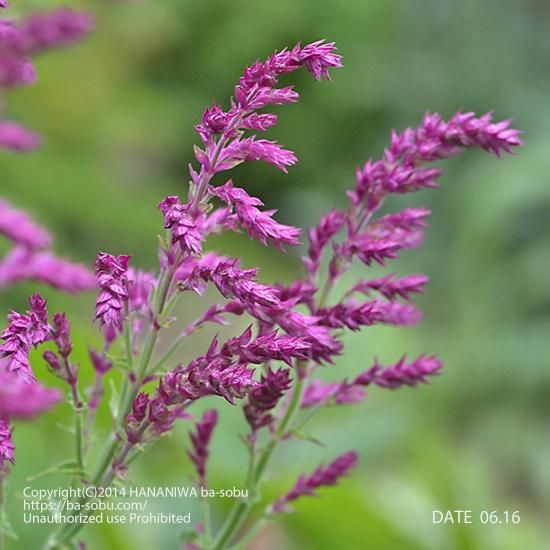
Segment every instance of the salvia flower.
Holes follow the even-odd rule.
[[[0,121],[0,148],[6,149],[21,153],[25,153],[33,150],[39,147],[40,143],[40,137],[35,133],[16,123],[8,121]]]
[[[274,503],[271,508],[272,513],[285,512],[289,510],[289,503],[303,496],[315,496],[317,489],[324,486],[331,486],[336,485],[339,479],[347,475],[357,464],[358,456],[356,452],[349,452],[340,456],[327,466],[319,466],[315,472],[309,476],[302,475],[298,480],[293,489]]]
[[[240,269],[238,259],[232,260],[223,260],[219,262],[213,267],[199,267],[197,273],[204,281],[212,281],[225,298],[234,299],[238,299],[243,305],[248,306],[258,305],[272,307],[279,307],[280,303],[277,290],[271,287],[256,282],[258,269]]]
[[[257,113],[256,111],[270,105],[279,105],[297,101],[299,95],[290,87],[277,88],[279,76],[306,67],[318,81],[322,77],[329,78],[328,69],[341,66],[341,58],[335,52],[335,44],[318,41],[310,44],[302,48],[299,44],[292,49],[276,52],[264,62],[257,62],[246,68],[235,90],[229,111],[225,111],[214,103],[205,110],[200,124],[195,127],[204,145],[204,149],[195,147],[195,156],[201,168],[198,172],[190,165],[190,173],[193,184],[189,194],[194,205],[200,204],[208,190],[209,183],[216,173],[230,169],[245,161],[262,161],[273,165],[286,172],[288,166],[293,165],[297,160],[294,154],[273,141],[242,135],[248,130],[263,131],[277,123],[277,117],[271,113]]]
[[[12,432],[8,421],[0,418],[0,467],[4,466],[6,462],[14,463],[14,458],[15,448],[12,437]]]
[[[39,345],[48,339],[50,335],[50,329],[47,318],[46,301],[37,293],[30,298],[31,309],[24,315],[13,311],[8,314],[8,327],[1,333],[0,338],[3,342],[0,346],[0,359],[5,359],[5,367],[8,372],[15,373],[27,382],[35,382],[36,379],[29,362],[30,347]]]
[[[178,244],[182,251],[185,255],[193,253],[197,254],[201,253],[203,237],[200,228],[195,219],[190,213],[190,205],[186,204],[182,204],[177,196],[168,196],[158,205],[165,219],[165,229],[170,229],[172,237],[172,244]]]
[[[308,232],[310,246],[308,250],[308,257],[303,259],[309,273],[313,275],[317,273],[324,249],[333,237],[337,235],[344,225],[346,221],[346,216],[345,212],[337,210],[331,210],[329,213],[324,215],[319,223],[315,228],[311,228]]]
[[[49,247],[51,244],[51,237],[47,230],[35,223],[29,215],[24,212],[13,207],[6,201],[0,198],[0,233],[15,243],[33,249],[40,249]]]
[[[283,361],[291,366],[294,359],[302,360],[308,358],[312,346],[310,342],[307,338],[285,335],[278,335],[278,331],[273,331],[262,335],[252,339],[252,328],[250,325],[239,337],[232,338],[225,342],[220,351],[220,355],[228,357],[237,357],[244,363],[262,364],[268,361],[275,360]]]
[[[241,399],[245,397],[250,389],[258,384],[254,379],[254,371],[242,365],[224,366],[220,368],[220,359],[216,358],[204,365],[192,363],[186,367],[178,367],[174,370],[169,372],[161,379],[157,392],[160,399],[165,405],[171,405],[197,399],[209,395],[215,395],[225,398],[229,403],[234,404],[235,399]]]
[[[281,398],[291,386],[291,378],[288,369],[280,369],[276,371],[269,368],[266,374],[262,376],[259,384],[249,392],[246,405],[244,407],[245,416],[253,431],[257,431],[261,427],[266,426],[272,423],[274,419],[270,411],[275,408]]]
[[[348,405],[358,403],[365,399],[366,393],[360,385],[345,381],[340,383],[336,382],[332,383],[327,383],[317,379],[311,382],[305,389],[300,406],[304,408],[328,404],[332,402],[336,405]]]
[[[359,305],[341,303],[331,307],[318,310],[317,313],[321,318],[321,323],[332,328],[341,328],[346,327],[352,330],[357,330],[363,326],[369,326],[380,323],[399,325],[412,325],[417,323],[421,317],[421,312],[415,308],[412,304],[404,304],[396,302],[386,302],[379,299],[365,302]]]
[[[86,13],[70,9],[63,8],[48,12],[35,14],[18,26],[19,32],[13,48],[26,55],[31,55],[51,48],[62,47],[78,42],[89,34],[93,25],[93,19]]]
[[[53,315],[51,336],[57,347],[60,356],[67,359],[71,353],[73,348],[70,336],[70,325],[65,313],[57,313]]]
[[[401,133],[392,133],[390,146],[384,153],[384,159],[379,161],[368,161],[362,169],[357,171],[357,185],[355,190],[349,194],[353,204],[357,206],[366,199],[371,207],[379,203],[385,193],[403,193],[437,186],[437,179],[441,173],[439,169],[426,167],[424,163],[457,155],[466,148],[479,147],[500,156],[502,152],[512,152],[513,148],[521,145],[520,131],[510,128],[511,120],[492,123],[492,114],[488,113],[478,118],[474,113],[457,113],[447,123],[437,114],[432,115],[428,113],[419,127],[415,129],[408,128]]]
[[[31,418],[48,410],[54,405],[61,400],[62,395],[59,390],[46,388],[37,382],[30,384],[16,374],[4,371],[0,371],[0,418]]]
[[[217,188],[212,188],[212,193],[234,208],[240,225],[246,230],[250,237],[258,239],[262,244],[267,245],[269,241],[278,248],[282,249],[283,245],[296,245],[300,244],[298,238],[300,234],[300,230],[296,228],[276,222],[273,218],[275,210],[265,211],[258,210],[257,206],[262,206],[263,202],[259,199],[255,197],[251,197],[244,189],[233,186],[232,182],[228,181],[225,185]]]
[[[206,486],[206,466],[209,454],[209,444],[218,419],[218,412],[214,409],[205,411],[200,421],[198,421],[195,428],[195,432],[190,432],[190,437],[192,445],[192,450],[188,451],[188,454],[195,466],[198,476],[200,486]]]
[[[372,368],[358,375],[353,384],[364,386],[371,384],[375,384],[386,388],[395,389],[405,385],[410,386],[415,386],[419,383],[429,383],[429,377],[439,374],[443,364],[437,357],[421,355],[411,362],[407,362],[406,357],[402,357],[396,364],[384,367],[377,362]]]
[[[398,278],[393,274],[389,274],[380,278],[369,280],[363,280],[355,284],[352,288],[350,292],[359,292],[368,295],[373,292],[377,292],[389,300],[400,298],[407,300],[411,300],[411,294],[424,292],[424,288],[428,281],[428,276],[421,274],[414,274]]]
[[[344,405],[354,404],[363,401],[366,396],[365,387],[373,384],[383,388],[394,389],[404,386],[415,386],[419,383],[430,383],[429,377],[438,375],[443,365],[441,361],[434,356],[427,357],[423,355],[411,362],[407,362],[404,356],[395,364],[385,368],[377,361],[374,366],[360,374],[351,381],[345,380],[341,382],[323,382],[319,380],[312,381],[306,388],[301,403],[301,408],[308,408],[325,404]]]
[[[123,309],[128,299],[128,282],[127,278],[128,264],[130,256],[125,255],[115,256],[105,253],[99,253],[95,266],[97,279],[100,289],[96,302],[96,313],[95,318],[100,320],[100,326],[107,328],[112,328],[118,331],[122,330]]]
[[[0,260],[0,288],[25,280],[31,280],[72,293],[90,290],[97,288],[96,280],[92,272],[83,264],[78,264],[57,256],[49,251],[34,251],[22,246],[17,246],[8,253],[5,257]]]

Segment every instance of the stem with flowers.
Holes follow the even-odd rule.
[[[258,282],[258,268],[242,268],[238,259],[203,251],[204,240],[216,233],[240,230],[267,246],[281,250],[299,244],[300,229],[276,222],[274,210],[264,210],[262,201],[228,179],[223,185],[213,185],[213,177],[246,162],[263,161],[285,172],[298,160],[294,154],[276,142],[256,137],[278,122],[277,116],[263,110],[299,100],[293,86],[279,87],[282,76],[305,67],[316,80],[329,79],[329,71],[343,65],[333,43],[321,41],[280,51],[246,68],[234,91],[227,111],[213,102],[195,128],[203,144],[194,150],[199,169],[190,166],[190,183],[187,203],[171,195],[159,204],[167,237],[161,238],[159,275],[130,268],[130,256],[99,253],[95,267],[98,291],[95,314],[104,340],[103,352],[89,351],[96,378],[92,387],[81,393],[76,367],[69,358],[72,348],[68,321],[63,314],[55,314],[51,323],[44,298],[34,294],[26,314],[10,313],[0,349],[2,391],[0,395],[0,458],[12,461],[11,433],[5,419],[44,411],[59,399],[59,394],[38,384],[28,359],[31,347],[53,341],[57,350],[43,352],[50,371],[67,382],[75,412],[77,482],[105,488],[118,479],[124,482],[130,463],[179,420],[192,418],[195,402],[209,396],[219,397],[219,407],[205,412],[190,433],[189,457],[194,467],[193,481],[200,489],[208,486],[207,465],[221,403],[241,405],[248,430],[244,438],[250,452],[246,482],[250,497],[236,501],[225,522],[210,521],[210,505],[203,499],[203,530],[197,529],[192,548],[221,550],[249,539],[263,521],[289,511],[293,500],[315,494],[320,487],[335,485],[357,465],[358,454],[350,450],[298,479],[294,487],[270,504],[260,500],[260,488],[278,445],[299,438],[299,429],[322,407],[357,404],[366,398],[366,386],[394,389],[426,383],[443,368],[436,356],[403,357],[390,365],[375,364],[354,376],[328,383],[313,377],[319,367],[329,365],[343,352],[342,333],[380,324],[407,326],[419,322],[421,315],[411,302],[414,295],[423,291],[428,278],[422,275],[396,276],[393,272],[380,278],[355,280],[339,300],[330,300],[336,283],[356,261],[367,266],[396,259],[400,251],[420,247],[429,211],[414,207],[380,217],[379,208],[390,196],[436,187],[441,171],[429,164],[477,147],[499,155],[520,145],[519,132],[510,127],[510,121],[493,122],[490,114],[456,113],[449,121],[428,113],[418,128],[394,133],[381,161],[369,161],[358,171],[347,209],[330,211],[308,232],[309,246],[303,259],[306,275],[288,284],[266,285]],[[116,367],[122,369],[121,388],[113,415],[113,428],[93,471],[86,469],[95,413],[102,404],[105,380]],[[232,316],[246,316],[251,322],[244,331],[225,339],[214,337],[209,347],[185,365],[176,363],[175,356],[188,335],[208,324],[228,324]],[[166,336],[177,301],[189,291],[201,295],[211,285],[224,301],[209,306],[158,354],[157,346]],[[75,511],[68,515],[47,542],[51,549],[70,545],[84,524],[77,519],[92,512]],[[26,395],[24,410],[11,396]],[[257,505],[264,511],[246,525]],[[84,431],[81,424],[84,410],[87,414]]]

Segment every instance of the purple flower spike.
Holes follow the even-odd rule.
[[[218,197],[234,209],[240,224],[252,238],[257,238],[262,244],[267,245],[269,241],[281,250],[284,245],[300,245],[299,240],[300,230],[294,227],[278,223],[271,217],[277,212],[273,210],[267,211],[262,211],[255,207],[264,205],[262,201],[256,197],[252,197],[242,188],[233,187],[232,181],[228,181],[225,185],[217,188],[211,188],[211,193]]]
[[[207,281],[211,281],[215,284],[219,291],[225,298],[238,299],[243,305],[253,306],[258,304],[264,306],[280,308],[280,302],[277,289],[255,282],[258,270],[254,269],[249,269],[243,270],[239,268],[239,261],[236,259],[232,260],[223,260],[219,262],[214,266],[203,267],[198,269],[198,273],[203,280]]]
[[[404,356],[394,365],[389,366],[385,368],[377,362],[372,368],[362,373],[355,379],[354,384],[364,386],[372,384],[391,389],[395,389],[405,385],[411,386],[415,386],[419,383],[429,383],[429,377],[439,374],[443,366],[442,362],[434,356],[427,356],[422,355],[408,364]]]
[[[2,148],[21,153],[31,152],[40,146],[40,137],[35,133],[16,123],[7,121],[0,121],[0,148]]]
[[[31,310],[24,315],[13,311],[8,314],[8,326],[0,336],[3,342],[0,346],[0,359],[6,359],[5,369],[18,375],[26,382],[35,382],[36,379],[29,362],[30,347],[39,345],[49,338],[50,328],[47,323],[46,301],[37,293],[30,298]]]
[[[6,462],[14,463],[14,457],[15,447],[13,443],[12,434],[8,421],[4,419],[0,419],[0,468],[4,466]]]
[[[203,237],[195,220],[190,214],[190,205],[186,204],[182,204],[177,196],[168,196],[158,205],[165,219],[165,229],[170,229],[172,234],[172,244],[178,244],[185,256],[192,253],[201,254]]]
[[[284,496],[279,499],[272,505],[271,510],[274,514],[289,511],[288,503],[303,496],[316,496],[315,492],[319,487],[336,485],[339,479],[347,475],[357,464],[358,456],[356,452],[349,452],[340,456],[327,466],[319,466],[315,472],[309,476],[302,475],[292,490]]]
[[[424,287],[429,280],[427,276],[420,274],[409,275],[401,278],[396,278],[394,273],[377,279],[360,281],[352,288],[351,292],[360,292],[367,295],[374,291],[378,292],[386,298],[390,300],[400,297],[406,300],[411,300],[411,293],[420,293],[424,291]]]
[[[51,237],[47,231],[42,227],[38,225],[25,213],[14,208],[5,201],[0,198],[0,233],[17,244],[22,245],[31,249],[38,249],[45,248],[51,245]]]
[[[56,313],[53,317],[53,324],[52,336],[61,357],[67,358],[71,353],[73,348],[70,336],[70,325],[65,313]]]
[[[89,351],[89,356],[93,366],[94,370],[99,377],[101,377],[109,371],[112,367],[112,362],[103,355],[90,348]]]
[[[360,387],[352,383],[345,382],[339,383],[325,383],[319,380],[314,380],[306,389],[301,404],[301,408],[307,408],[323,404],[332,403],[335,405],[349,405],[358,403],[364,400],[366,396],[365,391]]]
[[[254,371],[248,369],[244,366],[229,366],[220,368],[219,360],[215,359],[205,366],[191,363],[187,368],[179,367],[168,373],[160,381],[158,393],[165,405],[175,404],[209,395],[215,395],[225,398],[229,403],[234,404],[234,400],[244,398],[257,383],[254,379]]]
[[[255,161],[262,161],[275,166],[283,171],[297,162],[296,155],[275,142],[245,135],[248,130],[262,132],[277,123],[277,116],[271,113],[261,113],[255,112],[270,105],[281,105],[297,101],[299,96],[291,87],[277,88],[278,77],[304,67],[311,72],[316,79],[329,78],[329,68],[341,67],[341,58],[336,53],[334,44],[317,41],[302,48],[299,44],[290,51],[286,49],[276,52],[263,63],[258,61],[245,69],[244,73],[235,89],[229,110],[225,111],[214,102],[204,112],[200,123],[195,128],[204,144],[204,148],[195,147],[195,156],[200,166],[199,172],[190,166],[189,170],[193,184],[189,194],[190,201],[195,206],[201,203],[205,197],[211,181],[215,174],[232,168],[244,162]],[[263,213],[266,224],[275,224],[268,219],[272,213]],[[288,233],[287,239],[296,240],[297,234]]]
[[[95,318],[100,320],[100,325],[108,329],[113,328],[118,331],[122,330],[123,308],[128,298],[128,286],[127,273],[130,256],[125,255],[115,256],[105,253],[99,253],[95,264],[97,280],[101,289],[97,297],[96,304],[96,313]]]
[[[288,369],[282,369],[275,371],[268,369],[267,374],[261,378],[259,385],[250,391],[247,404],[244,407],[244,412],[247,420],[254,432],[264,426],[271,424],[275,418],[268,412],[275,408],[281,398],[291,385],[291,378]]]
[[[275,166],[286,173],[288,167],[294,165],[298,160],[292,151],[287,150],[282,147],[276,142],[263,139],[256,139],[252,137],[233,141],[229,146],[225,148],[217,163],[217,171],[222,171],[230,169],[246,161],[261,161]]]
[[[385,302],[381,300],[374,300],[358,305],[340,303],[330,308],[321,309],[317,312],[321,319],[323,325],[333,328],[341,328],[346,327],[352,330],[357,330],[363,326],[369,326],[380,323],[399,325],[412,325],[417,323],[421,317],[421,312],[416,309],[412,304],[404,304],[396,302]]]
[[[40,383],[28,383],[20,377],[15,374],[4,371],[0,371],[0,418],[22,418],[26,419],[31,418],[48,410],[54,405],[61,400],[62,394],[56,389],[50,389],[44,388]]]
[[[214,408],[205,412],[200,420],[196,425],[196,431],[189,433],[193,449],[187,453],[195,466],[198,475],[200,487],[206,486],[206,466],[209,454],[209,444],[218,419],[218,413]]]
[[[337,235],[344,225],[346,221],[346,215],[343,211],[331,210],[329,213],[324,215],[319,223],[315,228],[311,228],[308,233],[310,244],[308,252],[309,258],[304,258],[305,265],[312,276],[318,271],[323,251],[332,238]]]
[[[17,45],[20,52],[28,55],[56,47],[63,47],[79,41],[89,34],[93,25],[93,19],[86,13],[69,9],[59,9],[54,11],[34,15],[19,26],[19,38]]]
[[[447,123],[437,114],[426,114],[421,125],[414,129],[408,128],[399,134],[392,132],[391,145],[384,153],[384,159],[377,161],[369,160],[362,169],[357,171],[357,187],[349,195],[353,204],[357,206],[367,199],[369,207],[374,210],[386,193],[406,193],[420,189],[438,187],[437,180],[441,173],[439,168],[424,167],[425,163],[458,155],[466,148],[478,147],[500,156],[503,151],[508,153],[521,144],[520,131],[510,128],[511,120],[492,123],[492,114],[488,113],[478,118],[472,113],[457,113]]]
[[[0,288],[24,280],[31,280],[47,284],[52,287],[72,293],[89,290],[97,288],[96,280],[92,272],[82,264],[75,264],[57,256],[48,251],[40,251],[36,252],[25,247],[17,246],[0,261]]]

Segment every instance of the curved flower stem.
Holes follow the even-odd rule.
[[[135,443],[126,442],[117,455],[113,459],[113,466],[106,472],[101,480],[94,480],[93,485],[104,488],[109,486],[112,482],[116,474],[116,468],[125,464],[130,453],[135,446]],[[80,522],[77,522],[68,526],[55,540],[55,544],[60,545],[70,542],[73,537],[77,534],[84,524]],[[139,438],[144,435],[150,425],[150,421],[146,420],[142,424],[135,435]],[[93,513],[90,508],[80,514],[90,515]],[[90,499],[83,498],[81,504]],[[55,549],[57,546],[53,546]]]
[[[65,371],[66,379],[71,389],[71,396],[74,413],[75,448],[75,456],[78,467],[81,472],[84,472],[84,456],[83,433],[83,413],[84,409],[82,400],[79,392],[77,380],[74,368],[67,357],[63,357],[63,364]]]
[[[122,454],[115,456],[121,441],[118,434],[129,411],[145,376],[158,339],[159,328],[155,325],[150,331],[145,343],[136,375],[136,380],[132,387],[122,395],[112,437],[105,449],[97,466],[91,481],[92,485],[98,485],[102,483],[110,484],[115,475],[108,469],[114,462],[118,463]],[[159,285],[159,289],[156,302],[156,314],[159,318],[163,313],[175,271],[175,264],[161,274]],[[59,529],[53,536],[50,547],[56,548],[61,544],[69,542],[82,527],[82,523],[68,524]],[[128,442],[122,448],[120,453],[125,453],[122,462],[131,449],[127,449]]]
[[[250,496],[255,495],[264,475],[266,469],[277,446],[284,438],[299,409],[309,368],[309,363],[300,360],[296,366],[296,383],[293,388],[291,399],[283,417],[276,430],[274,435],[262,452],[254,467],[255,453],[251,452],[251,473],[249,485],[249,499],[237,501],[226,520],[222,526],[214,542],[213,550],[223,550],[229,543],[249,514],[253,504]],[[330,296],[335,279],[328,277],[319,299],[319,308],[324,307]]]
[[[205,543],[207,547],[210,546],[211,540],[211,528],[210,507],[207,497],[201,497],[202,511],[203,526],[204,532]]]

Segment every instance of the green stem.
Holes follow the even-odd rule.
[[[126,355],[128,366],[128,370],[131,371],[133,370],[133,348],[131,338],[131,332],[128,306],[127,303],[125,307],[126,315],[126,321],[124,324],[124,338]]]
[[[170,358],[179,348],[183,343],[187,336],[187,334],[183,333],[177,337],[169,348],[154,365],[149,372],[154,373],[159,371]]]
[[[204,535],[206,547],[209,547],[211,542],[211,525],[210,512],[210,508],[207,497],[202,497],[202,517],[203,521]]]
[[[277,446],[284,437],[295,416],[299,409],[302,398],[305,383],[308,371],[308,364],[301,361],[296,365],[296,383],[293,389],[291,400],[280,423],[273,437],[260,455],[256,465],[252,470],[252,480],[249,495],[255,494],[273,454]],[[223,550],[232,539],[250,512],[253,502],[249,499],[236,502],[229,515],[219,531],[214,544],[213,550]],[[326,282],[319,300],[319,308],[324,307],[333,288],[334,280],[329,277]],[[254,459],[253,453],[250,460]]]
[[[127,391],[123,388],[118,414],[115,420],[115,430],[110,441],[104,451],[92,478],[92,485],[103,483],[110,484],[114,476],[108,471],[113,461],[120,442],[116,435],[123,424],[124,419],[129,411],[144,378],[158,338],[159,329],[155,326],[151,328],[142,354],[136,377],[136,381],[131,390]],[[156,313],[159,318],[163,313],[175,270],[175,264],[168,270],[163,272],[160,278],[156,306]],[[56,533],[50,546],[56,547],[57,545],[69,542],[72,538],[82,527],[82,523],[67,524]],[[122,449],[118,459],[124,453],[124,459],[129,451],[127,444]]]
[[[75,447],[76,459],[78,466],[79,470],[84,473],[85,469],[84,464],[84,458],[83,435],[83,409],[84,408],[80,407],[75,410]]]
[[[259,457],[256,467],[252,469],[251,482],[251,486],[249,492],[249,499],[245,500],[241,500],[235,504],[226,521],[220,530],[213,546],[213,550],[223,550],[231,540],[247,517],[250,511],[252,504],[250,498],[251,494],[256,492],[257,488],[270,461],[276,447],[283,438],[295,415],[299,408],[302,396],[304,381],[300,375],[300,365],[296,369],[297,375],[297,379],[288,408],[276,431],[274,436],[262,452]],[[250,459],[253,460],[253,454]]]

